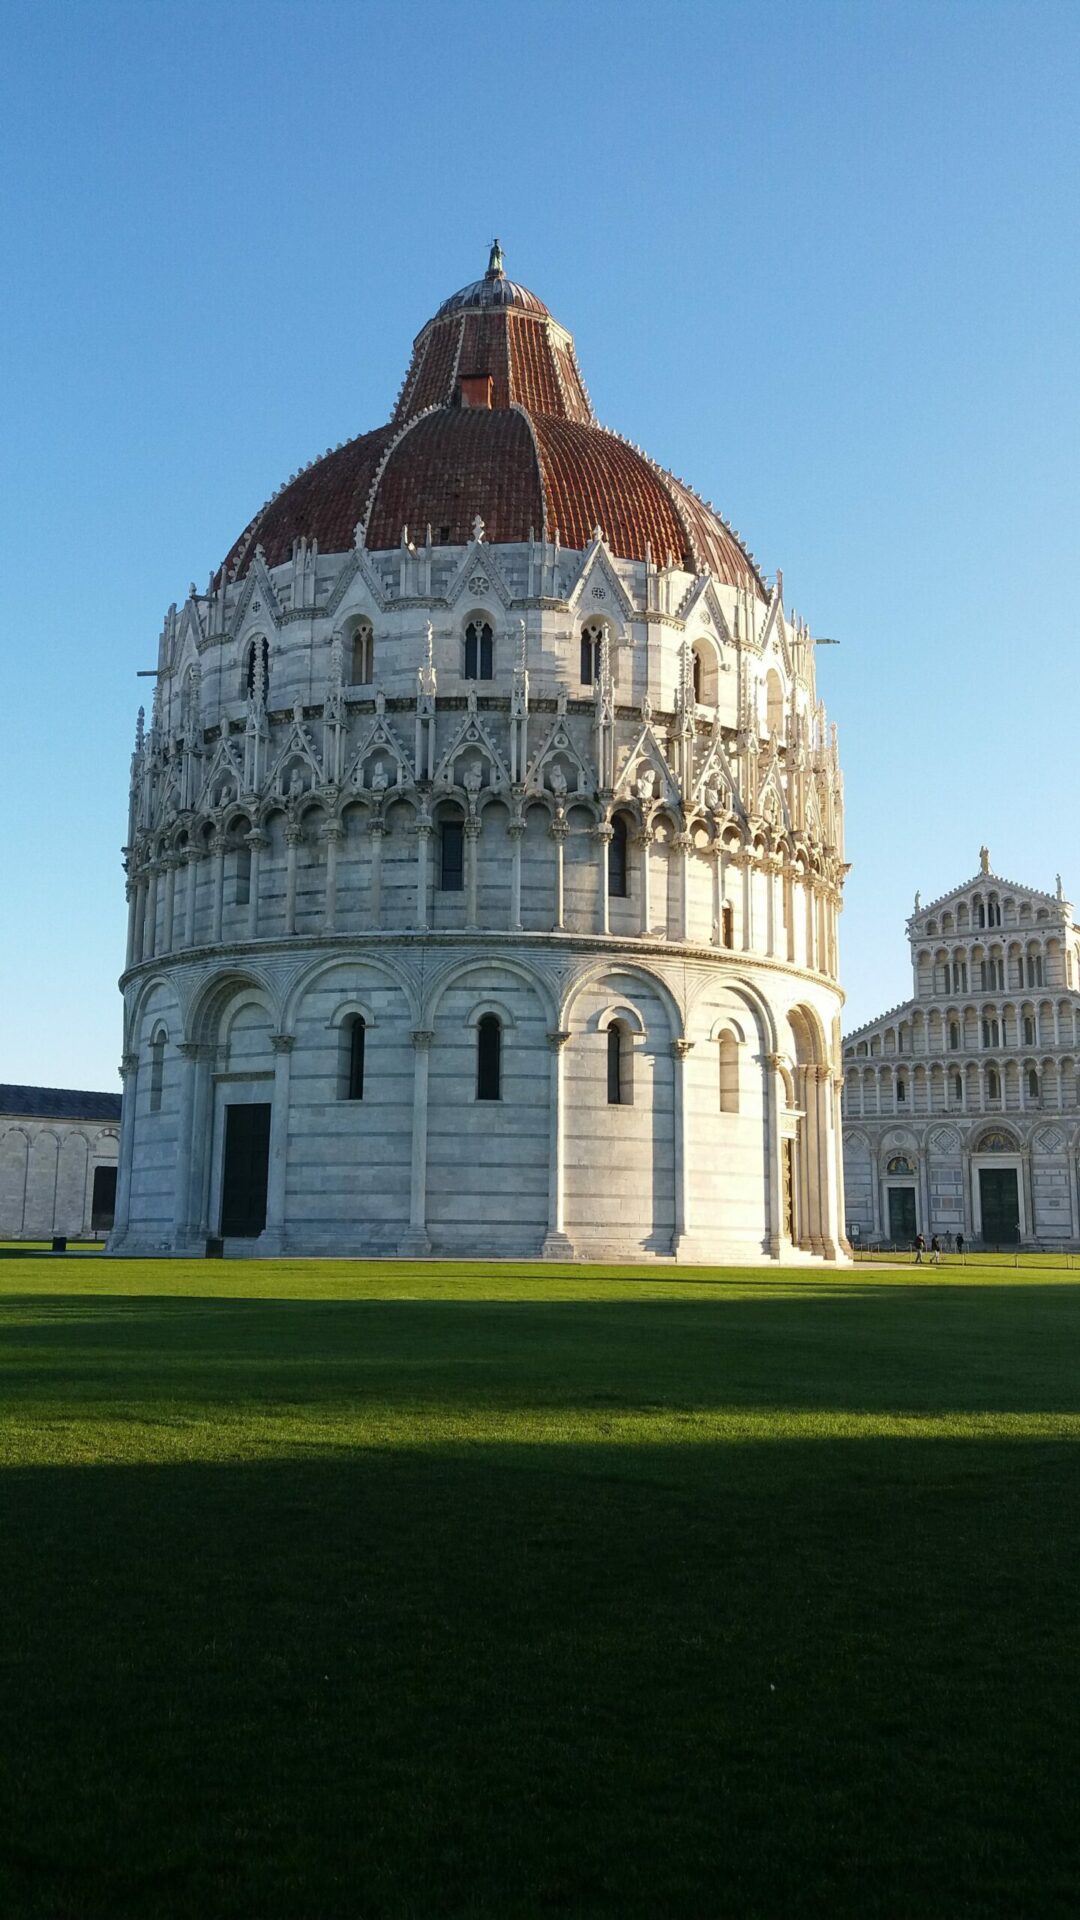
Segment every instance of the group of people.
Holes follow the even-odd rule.
[[[914,1264],[923,1264],[927,1251],[926,1237],[921,1233],[917,1233],[913,1242]],[[940,1264],[942,1252],[941,1236],[934,1234],[931,1239],[929,1249],[930,1264]],[[964,1247],[964,1236],[962,1232],[958,1232],[953,1236],[956,1254],[962,1254]]]

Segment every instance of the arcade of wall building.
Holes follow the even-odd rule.
[[[119,1095],[0,1085],[0,1240],[28,1240],[86,1236],[112,1228],[121,1102]]]
[[[985,848],[979,874],[924,909],[919,903],[908,924],[914,991],[912,999],[844,1038],[844,1147],[847,1221],[856,1241],[899,1240],[902,1224],[929,1237],[963,1235],[967,1243],[1080,1245],[1080,939],[1059,881],[1053,895],[993,875]],[[983,1217],[987,1194],[1004,1186],[1008,1207],[991,1222]]]

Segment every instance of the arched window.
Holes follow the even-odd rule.
[[[344,1024],[342,1031],[342,1097],[351,1100],[362,1100],[364,1093],[366,1023],[362,1015],[352,1015]]]
[[[721,908],[721,942],[724,947],[731,950],[734,946],[734,916],[733,907],[730,902],[725,901]]]
[[[1040,1096],[1040,1084],[1038,1072],[1033,1068],[1028,1070],[1027,1082],[1028,1094],[1031,1099],[1038,1100]]]
[[[1000,1029],[998,1019],[994,1017],[984,1017],[982,1021],[982,1044],[984,1049],[1000,1047]]]
[[[701,657],[699,652],[695,650],[693,654],[692,670],[693,680],[693,696],[695,703],[700,704],[703,700],[703,670]]]
[[[994,1068],[989,1068],[987,1072],[987,1095],[990,1100],[998,1100],[1000,1096],[1000,1077],[998,1071]]]
[[[1001,905],[997,896],[991,896],[988,909],[988,923],[991,927],[1002,925]]]
[[[770,669],[766,679],[767,713],[767,726],[770,734],[775,733],[779,738],[783,733],[784,712],[783,707],[783,689],[779,675],[775,669]]]
[[[460,818],[443,821],[440,831],[440,889],[445,892],[464,892],[464,823]]]
[[[249,645],[245,666],[244,691],[249,696],[253,696],[256,690],[257,668],[261,657],[262,692],[264,699],[268,696],[269,686],[269,654],[268,643],[265,637],[257,636]]]
[[[363,620],[358,623],[353,632],[351,646],[350,683],[354,685],[367,685],[374,679],[373,665],[374,661],[374,637],[370,622]]]
[[[619,814],[614,816],[611,822],[613,836],[608,846],[608,895],[614,898],[626,898],[628,894],[628,837],[626,817]]]
[[[605,636],[605,629],[602,622],[591,622],[582,627],[580,639],[580,677],[582,685],[591,686],[597,684],[600,676],[602,643]]]
[[[729,1031],[724,1031],[719,1037],[719,1111],[735,1113],[739,1111],[739,1080],[738,1045],[735,1035]]]
[[[1025,1045],[1034,1046],[1036,1042],[1036,1023],[1033,1015],[1025,1014],[1023,1021],[1023,1040]]]
[[[250,904],[251,868],[251,850],[243,846],[236,849],[235,856],[235,876],[234,903],[239,906]]]
[[[166,1039],[164,1033],[157,1033],[151,1043],[150,1052],[151,1064],[149,1108],[152,1113],[160,1112],[162,1107],[164,1075],[164,1058]]]
[[[963,1085],[961,1073],[956,1073],[953,1077],[953,1091],[954,1097],[957,1102],[961,1102],[963,1095]]]
[[[1043,986],[1043,965],[1042,956],[1037,954],[1028,955],[1027,966],[1027,986]]]
[[[464,678],[489,681],[493,679],[493,632],[489,623],[479,618],[469,620],[465,630],[464,661]]]
[[[499,1100],[501,1096],[501,1024],[497,1015],[488,1013],[481,1016],[477,1026],[477,1100]]]
[[[631,1104],[632,1082],[632,1054],[629,1036],[626,1028],[622,1022],[613,1019],[607,1029],[607,1103],[616,1105]]]
[[[949,1046],[950,1050],[956,1051],[960,1049],[961,1039],[960,1027],[958,1022],[954,1020],[949,1023]]]
[[[903,1077],[898,1077],[896,1084],[896,1095],[898,1103],[906,1103],[907,1097],[907,1089],[906,1082]]]

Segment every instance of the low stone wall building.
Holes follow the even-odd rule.
[[[121,1111],[121,1094],[0,1084],[0,1240],[41,1239],[58,1235],[77,1237],[110,1231],[113,1224]]]
[[[918,1233],[1001,1248],[1033,1243],[1062,1248],[1080,1246],[1080,937],[1059,881],[1053,895],[995,876],[983,848],[980,874],[924,908],[918,898],[909,925],[915,997],[846,1036],[844,1043],[844,1149],[847,1221],[855,1241],[907,1243]]]

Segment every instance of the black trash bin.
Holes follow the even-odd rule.
[[[206,1241],[205,1252],[205,1257],[209,1259],[214,1258],[224,1258],[224,1243],[223,1238],[216,1236],[209,1236]]]
[[[51,1243],[51,1251],[54,1253],[65,1253],[67,1250],[67,1240],[65,1236],[53,1235]]]

